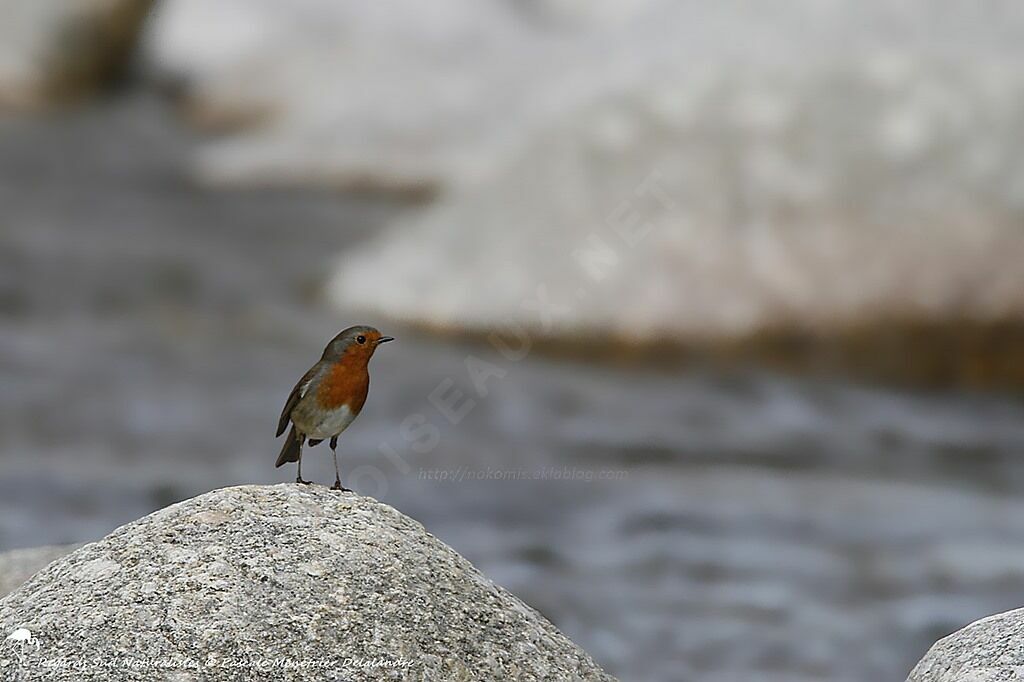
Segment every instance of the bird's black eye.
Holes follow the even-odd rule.
[[[362,335],[359,335],[356,339],[359,344],[364,344],[366,341],[366,337]]]

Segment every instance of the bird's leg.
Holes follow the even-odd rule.
[[[296,482],[298,484],[302,484],[307,485],[311,484],[311,481],[307,481],[301,478],[301,469],[302,447],[305,440],[304,436],[300,437],[298,460],[298,468]]]
[[[342,487],[340,479],[340,473],[338,465],[336,449],[337,443],[337,436],[333,436],[330,441],[330,447],[332,451],[336,473],[336,480],[331,489],[348,492],[352,492],[349,489]]]

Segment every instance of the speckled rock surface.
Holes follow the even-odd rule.
[[[158,511],[53,563],[0,602],[0,624],[7,634],[24,627],[32,639],[1,642],[0,679],[240,680],[267,679],[612,680],[583,652],[543,617],[482,576],[466,560],[393,508],[359,495],[288,484],[221,489]]]
[[[992,682],[1024,679],[1024,609],[1017,609],[983,618],[936,642],[909,675],[908,682]]]
[[[7,595],[26,581],[38,571],[53,561],[70,553],[82,545],[71,545],[49,546],[12,550],[0,554],[0,597]]]

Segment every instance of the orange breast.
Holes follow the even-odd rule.
[[[346,404],[353,414],[357,414],[363,406],[367,397],[369,385],[369,376],[365,362],[353,362],[354,358],[350,359],[343,357],[324,378],[318,388],[316,396],[318,404],[324,409],[333,410]]]

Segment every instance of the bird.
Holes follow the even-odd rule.
[[[360,412],[367,398],[369,387],[368,363],[378,346],[394,340],[392,336],[385,336],[372,326],[358,325],[343,330],[328,343],[319,361],[309,369],[293,388],[280,415],[276,437],[280,437],[291,422],[291,427],[276,462],[276,468],[288,462],[298,462],[296,483],[308,485],[312,482],[304,480],[301,474],[302,447],[307,441],[311,448],[329,438],[337,477],[331,489],[352,492],[342,486],[336,452],[338,436],[348,427]]]

